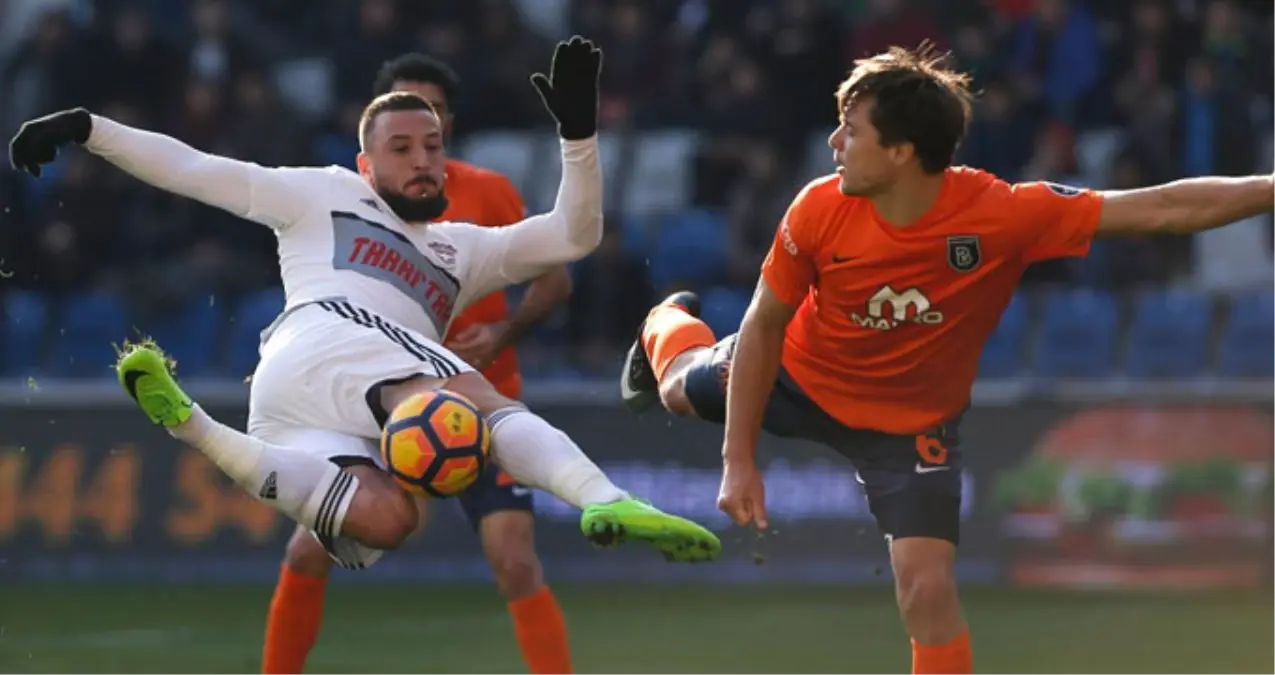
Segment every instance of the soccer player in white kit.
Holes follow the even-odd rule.
[[[441,124],[432,106],[414,94],[391,93],[369,103],[360,125],[359,175],[342,168],[268,168],[200,152],[170,137],[132,128],[76,108],[25,123],[9,146],[12,164],[37,176],[61,146],[77,143],[153,186],[203,202],[275,229],[287,308],[263,333],[260,362],[252,379],[248,436],[216,421],[196,406],[174,381],[164,355],[154,345],[128,345],[117,367],[121,383],[152,421],[206,454],[244,489],[310,529],[339,564],[362,569],[404,541],[418,526],[417,503],[380,468],[376,440],[389,410],[413,394],[445,387],[470,399],[489,418],[494,458],[516,481],[548,491],[582,510],[583,534],[599,546],[644,539],[674,561],[710,560],[721,551],[717,537],[696,523],[663,512],[617,488],[566,435],[518,403],[499,395],[485,378],[439,344],[452,316],[475,299],[591,254],[602,237],[602,182],[596,134],[601,50],[577,36],[557,45],[549,77],[537,72],[531,79],[560,128],[563,168],[560,188],[553,210],[501,229],[432,220],[446,209]]]

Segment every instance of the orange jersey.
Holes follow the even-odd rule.
[[[957,416],[967,405],[982,350],[1029,264],[1046,259],[1086,255],[1100,218],[1102,199],[1098,193],[1045,183],[1008,184],[983,171],[960,167],[946,170],[938,200],[921,220],[904,228],[882,222],[869,199],[841,195],[836,174],[813,181],[796,197],[783,220],[761,271],[776,296],[799,309],[786,332],[783,366],[811,399],[845,425],[898,434],[919,434]]]
[[[456,160],[448,160],[446,164],[446,188],[449,205],[440,220],[467,222],[484,226],[503,226],[516,223],[525,217],[525,207],[517,191],[507,178],[495,172]],[[480,299],[454,319],[448,331],[448,337],[454,336],[471,325],[504,320],[508,315],[508,304],[504,291],[498,291]],[[502,350],[483,373],[502,395],[518,399],[521,394],[521,381],[515,348],[511,345]]]

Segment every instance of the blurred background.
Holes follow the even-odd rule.
[[[7,139],[24,119],[79,104],[222,154],[267,164],[354,164],[356,121],[380,62],[414,49],[447,60],[461,76],[451,154],[508,175],[533,212],[550,207],[559,176],[555,134],[526,76],[547,62],[554,40],[581,32],[605,47],[602,145],[607,181],[607,236],[599,252],[573,267],[573,298],[519,347],[528,402],[573,436],[626,487],[723,530],[731,555],[712,567],[673,569],[636,551],[602,555],[577,542],[573,511],[541,493],[538,543],[551,579],[562,584],[584,664],[610,670],[900,670],[907,647],[894,622],[883,548],[848,466],[814,447],[767,441],[769,509],[784,533],[763,544],[730,529],[715,510],[719,429],[624,414],[615,395],[621,353],[650,304],[674,287],[701,291],[707,320],[720,335],[736,328],[779,216],[801,184],[832,169],[825,140],[836,120],[832,92],[855,58],[930,38],[973,74],[981,97],[959,160],[1011,180],[1048,180],[1095,188],[1131,188],[1201,174],[1238,175],[1272,171],[1273,8],[1265,0],[0,0],[0,130]],[[964,440],[970,449],[960,576],[986,588],[971,601],[975,624],[991,625],[984,662],[994,669],[1265,671],[1271,670],[1269,590],[1218,596],[1076,596],[1023,588],[1247,588],[1271,584],[1273,278],[1271,218],[1267,215],[1198,236],[1099,242],[1085,261],[1053,261],[1033,268],[985,353]],[[111,381],[109,342],[142,330],[175,352],[194,392],[216,416],[241,423],[260,330],[283,308],[273,235],[266,229],[144,186],[84,152],[67,152],[39,182],[2,168],[0,175],[0,539],[0,619],[0,670],[252,670],[267,586],[205,593],[198,583],[271,580],[289,527],[225,481],[199,456],[145,425]],[[432,664],[447,671],[520,669],[496,595],[456,623],[407,607],[397,628],[367,623],[398,596],[381,590],[334,595],[331,628],[315,657],[326,670],[405,669],[392,643],[365,660],[353,650],[429,629],[451,644]],[[429,532],[356,579],[432,584],[450,613],[467,606],[455,582],[487,579],[486,567],[463,521],[444,507]],[[757,610],[785,624],[793,637],[704,658],[687,640],[701,622],[726,645],[756,626],[737,617]],[[670,618],[678,596],[591,586],[589,582],[729,582]],[[626,620],[669,647],[659,654],[614,660]],[[804,650],[802,639],[842,644],[844,631],[866,636],[854,661]],[[474,632],[501,636],[476,662]],[[50,592],[45,582],[85,582],[76,593]],[[791,584],[836,584],[836,591],[791,591]],[[144,621],[126,611],[130,604],[152,608]],[[846,619],[853,602],[874,608]],[[750,555],[766,545],[765,566]]]

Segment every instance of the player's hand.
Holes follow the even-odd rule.
[[[15,170],[26,171],[36,178],[42,174],[41,166],[53,162],[59,149],[71,143],[82,144],[88,140],[92,127],[92,117],[83,107],[55,113],[25,122],[9,143],[9,162]]]
[[[602,61],[602,50],[591,41],[577,35],[567,41],[559,42],[555,48],[549,75],[538,72],[531,75],[531,82],[539,92],[545,106],[557,121],[560,136],[567,140],[581,140],[591,137],[596,133],[599,107],[598,82]]]
[[[724,466],[724,471],[717,504],[718,508],[732,518],[737,525],[744,526],[754,523],[759,530],[768,529],[768,517],[765,504],[765,491],[762,476],[754,461],[727,460]]]
[[[508,333],[508,322],[496,322],[483,324],[473,324],[445,342],[445,346],[475,368],[481,370],[491,363],[505,346]]]

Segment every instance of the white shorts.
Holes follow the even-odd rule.
[[[381,429],[388,414],[380,403],[382,387],[422,377],[435,380],[439,387],[448,379],[474,369],[437,343],[343,300],[327,300],[297,307],[281,316],[267,331],[261,349],[261,357],[251,382],[248,434],[270,443],[312,453],[343,467],[358,464],[371,464],[384,469],[378,448]],[[383,553],[343,537],[328,540],[314,535],[337,562],[346,568],[359,569],[372,565]]]
[[[381,404],[382,388],[421,377],[436,380],[437,385],[474,369],[436,342],[343,300],[328,300],[307,304],[288,311],[268,330],[251,384],[248,433],[271,442],[286,430],[317,429],[330,431],[354,439],[378,439],[388,413]],[[343,448],[313,448],[314,452],[334,457],[355,453],[354,442]]]

